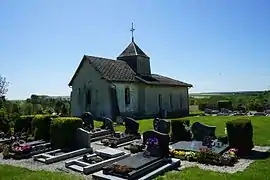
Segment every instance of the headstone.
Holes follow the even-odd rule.
[[[143,142],[146,146],[146,150],[149,154],[150,156],[157,157],[168,157],[169,155],[169,144],[170,138],[168,134],[161,133],[156,131],[147,131],[143,133]]]
[[[158,130],[157,131],[161,133],[169,134],[170,132],[170,130],[171,124],[169,120],[160,119],[158,123],[159,123],[158,126]]]
[[[113,131],[114,130],[113,126],[113,122],[110,118],[104,117],[102,117],[103,125],[101,127],[102,129],[111,130]]]
[[[84,112],[86,113],[83,113],[82,118],[84,126],[85,127],[90,128],[90,130],[94,129],[94,115],[93,117],[92,113],[88,112]]]
[[[153,121],[153,126],[155,131],[158,131],[158,128],[160,119],[156,117],[155,117]]]
[[[134,120],[134,119],[127,117],[123,120],[125,120],[125,133],[128,134],[138,135],[139,133],[138,134],[139,128],[139,123]]]
[[[85,130],[81,128],[79,128],[77,129],[76,138],[76,143],[75,141],[74,146],[76,146],[78,148],[91,148],[91,137],[90,132]]]
[[[199,141],[204,141],[205,137],[209,137],[216,138],[215,134],[216,126],[211,126],[205,125],[199,122],[195,122],[195,124],[194,122],[191,128],[193,135],[193,139]]]

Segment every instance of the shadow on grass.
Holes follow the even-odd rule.
[[[246,159],[257,160],[261,160],[266,159],[270,157],[270,153],[269,151],[265,152],[260,151],[252,150],[250,154],[246,156],[242,156],[241,158]]]

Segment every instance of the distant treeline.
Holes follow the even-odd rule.
[[[245,108],[247,110],[262,111],[266,109],[270,109],[270,91],[249,91],[247,92],[236,92],[224,94],[220,94],[216,93],[212,95],[208,94],[202,93],[201,94],[202,97],[198,98],[196,98],[196,96],[200,96],[199,94],[195,95],[194,94],[190,96],[189,101],[190,101],[190,105],[198,105],[200,110],[204,110],[204,108],[218,109],[218,103],[221,101],[230,101],[232,104],[232,109],[235,110],[241,109]]]

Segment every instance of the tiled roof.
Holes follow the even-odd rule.
[[[76,75],[83,63],[82,62],[85,61],[89,61],[97,71],[101,74],[102,78],[103,78],[110,81],[125,82],[140,82],[148,84],[157,85],[181,86],[192,87],[192,85],[187,83],[182,82],[171,78],[155,74],[153,74],[149,76],[142,76],[136,75],[136,74],[128,64],[124,61],[118,60],[114,60],[105,58],[90,56],[84,56],[83,60],[82,61],[77,69],[68,86],[72,86],[72,83]]]
[[[127,47],[118,57],[133,56],[141,56],[148,57],[137,45],[133,40]]]
[[[124,81],[128,82],[133,81],[137,81],[135,77],[136,74],[128,64],[124,61],[108,59],[99,57],[89,56],[85,56],[87,61],[88,59],[90,62],[97,71],[100,72],[101,76],[106,79],[112,81]]]

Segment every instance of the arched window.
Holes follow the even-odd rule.
[[[130,104],[130,89],[129,88],[125,88],[125,104],[128,105]]]
[[[171,93],[169,97],[170,107],[171,111],[173,108],[173,104],[172,100],[173,102],[172,98],[172,94]]]
[[[158,97],[159,109],[162,109],[162,95],[160,93]]]
[[[183,98],[181,93],[179,97],[180,105],[180,109],[184,108],[183,107]]]
[[[92,100],[92,96],[91,89],[88,89],[86,95],[86,100],[87,104],[91,104]]]

